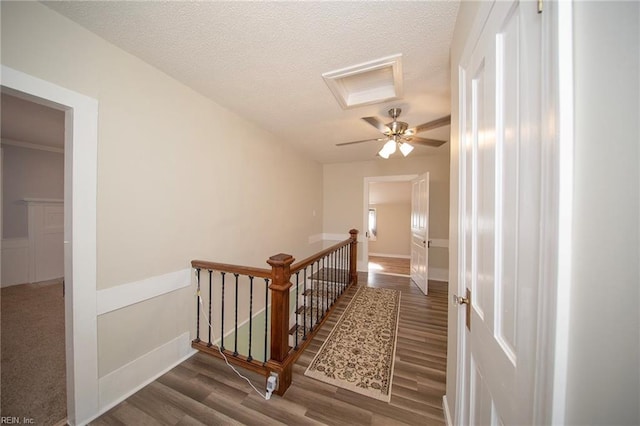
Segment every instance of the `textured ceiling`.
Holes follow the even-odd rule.
[[[44,2],[50,7],[125,50],[149,63],[218,103],[275,134],[283,141],[323,163],[374,159],[381,143],[373,142],[336,148],[335,143],[378,137],[377,130],[358,118],[365,116],[378,116],[387,122],[386,110],[399,105],[403,110],[401,120],[412,126],[450,114],[449,83],[449,48],[458,8],[458,1],[417,2],[118,2],[71,1],[67,2]],[[403,55],[404,98],[396,101],[342,110],[321,77],[323,73],[398,53]],[[433,155],[449,150],[446,144],[438,148],[417,147],[411,155]],[[419,136],[448,140],[449,128],[445,127]]]

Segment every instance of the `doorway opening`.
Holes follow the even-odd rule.
[[[65,290],[64,305],[65,352],[66,364],[66,400],[67,424],[87,423],[99,413],[98,380],[96,276],[96,222],[98,102],[94,99],[3,65],[1,69],[2,81],[1,92],[64,112],[64,115],[64,268]]]
[[[2,366],[1,375],[3,393],[1,410],[4,416],[24,418],[39,424],[55,424],[66,420],[66,363],[65,340],[64,281],[64,143],[65,112],[3,93],[1,95],[2,115],[2,257],[1,302],[2,306],[1,341]]]
[[[363,229],[367,230],[362,241],[363,258],[364,264],[362,269],[372,273],[410,277],[411,237],[411,182],[417,175],[401,175],[399,176],[385,176],[365,178],[364,187],[364,210],[365,214]]]

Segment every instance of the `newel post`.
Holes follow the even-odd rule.
[[[272,281],[269,287],[271,291],[271,330],[270,359],[267,366],[279,374],[278,385],[275,393],[282,396],[291,383],[292,369],[292,363],[284,363],[289,353],[288,331],[289,327],[289,299],[290,289],[292,285],[290,281],[291,274],[290,267],[295,259],[291,255],[285,254],[277,254],[269,258],[267,262],[272,268]]]
[[[357,238],[359,231],[356,229],[352,229],[349,231],[351,240],[350,247],[350,261],[349,270],[350,284],[357,284],[358,280],[357,273]]]

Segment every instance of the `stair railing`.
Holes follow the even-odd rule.
[[[196,336],[191,347],[220,358],[225,358],[231,363],[265,375],[265,381],[272,373],[278,376],[275,393],[282,396],[291,383],[293,365],[327,317],[335,303],[348,287],[357,283],[357,230],[352,229],[348,239],[323,250],[295,264],[295,260],[290,254],[277,254],[266,260],[272,269],[249,267],[197,260],[191,261],[197,277],[197,308]],[[238,323],[240,309],[248,316],[247,322]],[[247,301],[249,306],[239,305],[239,300]],[[295,298],[294,303],[289,299],[292,292]],[[294,321],[290,321],[290,314],[295,314]],[[201,333],[201,324],[206,331]],[[255,307],[261,307],[257,313]]]

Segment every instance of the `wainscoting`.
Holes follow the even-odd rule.
[[[64,277],[64,208],[62,200],[37,199],[26,199],[23,201],[27,204],[28,226],[28,237],[24,238],[2,239],[2,267],[1,286],[5,287],[20,284],[41,282]]]
[[[2,264],[1,287],[6,287],[14,285],[29,283],[29,242],[28,238],[17,238],[13,239],[2,239],[1,260]]]

